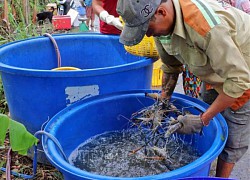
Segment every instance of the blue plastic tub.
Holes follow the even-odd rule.
[[[238,179],[227,178],[213,177],[190,177],[186,178],[181,178],[177,180],[236,180]]]
[[[146,98],[144,94],[145,90],[138,90],[136,91],[121,92],[110,95],[105,95],[97,96],[84,100],[64,109],[54,116],[46,126],[44,130],[54,136],[60,143],[67,157],[83,142],[87,139],[95,135],[108,131],[127,129],[128,121],[126,118],[117,118],[121,115],[129,118],[135,112],[144,107],[152,104],[153,100],[149,98]],[[197,149],[203,155],[195,161],[185,166],[173,171],[153,176],[138,177],[134,179],[176,179],[184,177],[208,176],[209,174],[211,162],[217,157],[224,147],[228,133],[227,125],[222,115],[218,114],[211,122],[209,126],[204,128],[204,135],[194,135],[186,136],[184,140],[192,142],[192,146]],[[69,164],[63,157],[55,144],[49,139],[43,137],[42,142],[46,155],[49,160],[57,169],[63,173],[65,179],[71,180],[88,179],[132,179],[134,178],[117,178],[93,174],[79,169]],[[196,115],[204,111],[209,106],[202,101],[180,94],[174,94],[173,97],[175,100],[174,104],[180,108],[181,106],[190,107],[188,110]]]
[[[79,68],[83,70],[71,71],[54,71],[50,70],[57,67],[57,58],[53,44],[48,37],[40,37],[11,43],[1,46],[0,51],[0,68],[3,85],[10,112],[11,118],[24,124],[32,134],[41,129],[42,124],[64,108],[78,101],[92,96],[127,90],[140,89],[148,89],[151,87],[152,67],[153,59],[141,57],[131,55],[126,52],[122,44],[119,43],[119,36],[95,34],[87,33],[85,34],[76,34],[58,35],[54,36],[59,48],[62,60],[62,66],[69,66]]]

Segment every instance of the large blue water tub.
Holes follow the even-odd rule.
[[[139,57],[128,54],[124,49],[123,45],[119,43],[119,36],[95,34],[86,33],[84,34],[77,34],[55,35],[54,38],[58,45],[61,56],[61,66],[68,66],[80,68],[82,70],[70,71],[52,71],[53,68],[57,68],[57,57],[54,46],[48,37],[39,37],[11,43],[1,46],[0,51],[0,70],[5,93],[10,112],[11,118],[24,124],[31,133],[34,133],[40,129],[43,123],[64,108],[78,101],[92,96],[126,90],[150,88],[151,86],[152,66],[153,60],[148,58]]]
[[[151,92],[151,90],[139,90],[135,91],[121,92],[110,95],[103,95],[89,98],[64,109],[54,116],[46,126],[45,131],[54,136],[60,143],[64,152],[67,157],[84,141],[93,136],[109,131],[126,129],[128,126],[128,120],[131,116],[131,114],[147,106],[152,105],[153,100],[145,97],[144,92]],[[204,127],[203,131],[203,135],[198,134],[192,135],[185,135],[184,140],[189,143],[203,155],[193,162],[187,165],[173,171],[164,173],[158,175],[132,178],[118,178],[93,174],[79,169],[68,163],[63,157],[57,147],[51,139],[44,137],[42,138],[42,142],[46,155],[49,160],[57,169],[63,173],[65,179],[71,180],[88,179],[141,179],[145,180],[158,179],[176,179],[186,177],[191,177],[202,176],[207,177],[209,174],[211,164],[216,158],[222,150],[225,144],[228,134],[227,124],[221,114],[218,114],[211,122],[208,127]],[[205,111],[208,107],[208,105],[201,101],[181,94],[174,94],[171,100],[175,100],[174,103],[178,108],[188,107],[187,110],[194,114],[198,114]]]

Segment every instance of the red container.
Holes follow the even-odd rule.
[[[70,29],[71,29],[71,17],[67,15],[59,15],[57,16],[53,16],[52,21],[53,27],[55,30]]]

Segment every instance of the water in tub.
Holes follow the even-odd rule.
[[[200,155],[188,144],[178,138],[177,135],[173,135],[169,138],[167,143],[163,140],[159,139],[156,146],[149,144],[152,142],[145,142],[145,133],[143,133],[137,129],[131,129],[119,131],[106,132],[92,137],[77,147],[71,154],[69,158],[70,163],[83,170],[96,174],[117,177],[138,177],[150,175],[154,175],[174,170],[190,163],[197,159]]]

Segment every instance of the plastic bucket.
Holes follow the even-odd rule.
[[[64,109],[54,116],[46,126],[45,131],[52,135],[59,141],[66,156],[68,157],[74,149],[87,139],[95,135],[108,131],[127,129],[128,121],[126,118],[117,118],[121,115],[130,118],[131,114],[146,106],[153,104],[153,99],[146,98],[144,94],[145,90],[136,90],[138,91],[121,92],[110,95],[105,95],[93,97],[82,101]],[[135,179],[176,179],[184,177],[208,176],[209,174],[211,162],[216,159],[216,158],[222,150],[225,144],[227,138],[228,132],[227,126],[225,121],[221,114],[218,114],[211,122],[208,127],[204,127],[204,135],[194,134],[196,135],[185,135],[185,141],[192,142],[192,146],[197,149],[203,155],[195,161],[187,165],[173,171],[152,176],[138,177],[134,178]],[[79,169],[68,163],[63,157],[54,142],[48,138],[43,137],[42,142],[46,155],[49,160],[57,169],[63,173],[65,179],[71,180],[88,179],[133,179],[133,178],[118,178],[93,174]],[[172,98],[175,100],[174,104],[179,108],[183,106],[188,107],[190,112],[196,114],[205,111],[208,105],[201,101],[181,94],[174,94]]]
[[[182,178],[177,180],[235,180],[237,179],[227,178],[213,177],[191,177],[187,178]]]
[[[5,93],[10,112],[11,118],[24,124],[32,134],[41,129],[42,124],[48,120],[59,111],[77,101],[93,96],[120,91],[138,89],[149,89],[151,86],[152,68],[153,60],[149,58],[140,57],[132,55],[126,52],[122,44],[119,43],[119,37],[117,36],[86,33],[84,34],[76,34],[58,35],[54,36],[60,50],[62,66],[79,68],[82,70],[68,71],[53,71],[52,69],[57,68],[57,58],[53,44],[48,37],[39,37],[11,43],[1,46],[0,51],[0,70]]]

